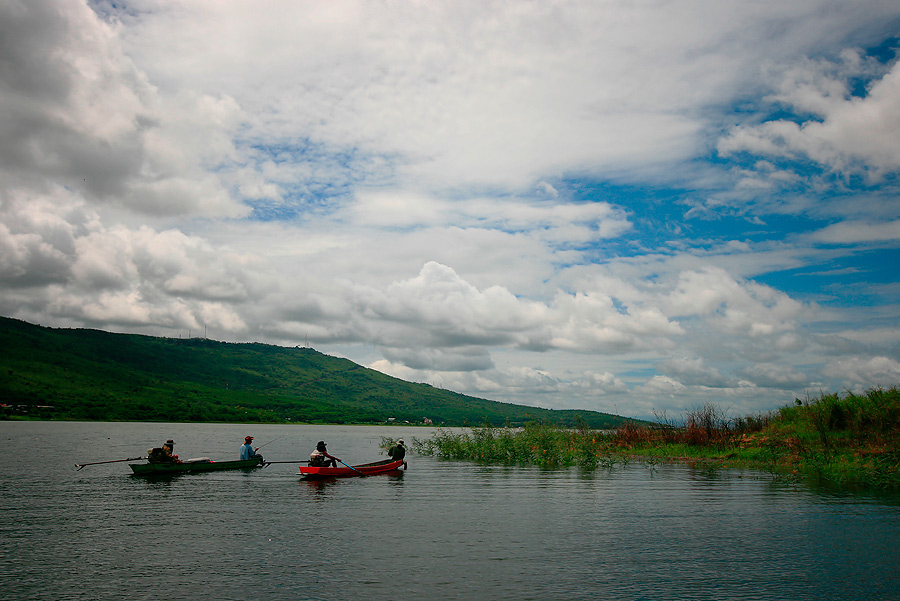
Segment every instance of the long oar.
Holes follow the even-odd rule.
[[[77,472],[87,465],[92,465],[112,463],[121,462],[133,461],[145,459],[148,457],[141,457],[129,458],[125,459],[104,461],[94,462],[88,463],[76,464],[74,465],[78,468]]]
[[[343,461],[339,459],[338,460],[338,461],[347,467],[358,473],[361,477],[366,475],[364,474],[355,468],[351,466]]]
[[[308,460],[294,460],[290,461],[264,461],[264,468],[271,464],[291,464],[308,463]]]

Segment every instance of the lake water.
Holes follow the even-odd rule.
[[[646,466],[638,463],[593,472],[481,466],[412,455],[405,473],[318,483],[300,480],[296,464],[276,464],[260,470],[203,473],[152,480],[131,476],[126,463],[89,466],[77,472],[74,463],[139,456],[171,437],[181,458],[208,456],[218,460],[235,459],[244,435],[254,435],[267,460],[304,460],[320,438],[328,443],[330,452],[353,464],[385,458],[379,447],[382,436],[427,438],[432,429],[409,427],[369,427],[191,424],[0,422],[0,600],[294,600],[657,600],[900,600],[900,497],[835,494],[775,481],[767,474],[743,471],[695,469],[685,465]]]

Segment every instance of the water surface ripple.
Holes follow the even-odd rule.
[[[137,456],[171,436],[181,457],[235,458],[244,435],[253,434],[269,460],[304,459],[319,439],[327,440],[330,451],[351,464],[377,460],[381,436],[427,437],[432,430],[419,428],[30,422],[0,422],[0,599],[17,601],[86,599],[159,600],[228,600],[489,599],[493,601],[538,599],[707,600],[900,600],[900,498],[837,494],[779,482],[762,473],[634,463],[596,472],[477,465],[412,456],[404,474],[315,483],[299,479],[296,465],[280,464],[257,470],[186,475],[153,480],[132,477],[125,463],[91,466],[76,472],[73,463]]]

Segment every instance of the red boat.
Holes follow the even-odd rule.
[[[300,466],[300,473],[306,478],[333,478],[367,476],[399,470],[402,468],[406,470],[406,462],[402,460],[397,460],[389,459],[387,460],[349,467],[317,467],[305,465]]]

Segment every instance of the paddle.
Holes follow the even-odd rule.
[[[79,469],[75,471],[80,471],[84,467],[88,465],[106,464],[107,463],[123,462],[141,460],[147,458],[142,456],[143,457],[129,458],[125,459],[104,461],[94,462],[88,463],[76,464],[74,465]]]
[[[364,474],[355,468],[351,466],[343,461],[339,459],[338,460],[338,461],[347,467],[358,473],[361,477],[366,475]]]

